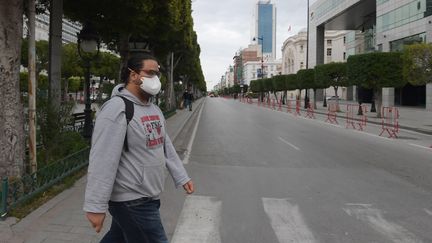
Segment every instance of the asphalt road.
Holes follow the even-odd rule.
[[[354,131],[315,120],[301,118],[285,113],[221,98],[207,98],[201,109],[195,111],[195,120],[186,127],[174,143],[196,185],[196,194],[185,197],[181,190],[175,190],[171,181],[167,180],[166,192],[162,196],[162,218],[172,243],[217,242],[231,243],[274,242],[432,242],[432,150],[409,145],[410,140],[423,140],[422,135],[409,134],[408,139],[397,140],[382,138],[366,132]]]

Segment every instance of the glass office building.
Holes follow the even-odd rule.
[[[256,14],[256,27],[255,36],[258,40],[258,44],[263,45],[263,50],[264,56],[268,56],[272,58],[272,59],[276,58],[275,54],[276,30],[275,25],[276,27],[276,9],[274,5],[269,1],[258,1],[257,5]]]
[[[408,45],[415,43],[432,43],[432,0],[316,0],[310,7],[310,33],[309,63],[310,67],[324,63],[324,33],[329,30],[347,30],[346,40],[347,56],[369,52],[380,51],[380,52],[401,51]],[[397,105],[422,106],[432,110],[432,83],[427,86],[412,86],[408,84],[402,88],[383,88],[382,103],[387,106]]]

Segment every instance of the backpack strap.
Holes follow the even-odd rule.
[[[125,113],[127,125],[128,126],[130,121],[132,120],[134,113],[134,106],[133,102],[126,98],[122,96],[118,96],[124,101],[125,105]],[[127,139],[127,130],[126,133],[124,143],[124,148],[127,153],[129,151]]]

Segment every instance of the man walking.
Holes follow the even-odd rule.
[[[183,95],[184,102],[185,104],[185,108],[188,107],[189,107],[189,111],[192,111],[192,106],[193,98],[194,100],[193,94],[191,90],[185,90],[184,94]]]
[[[177,187],[182,186],[188,194],[194,193],[194,186],[182,164],[166,131],[166,123],[160,109],[150,101],[151,97],[159,93],[161,86],[159,79],[159,66],[155,58],[146,54],[140,54],[131,57],[128,61],[128,66],[123,68],[121,76],[124,83],[115,87],[111,99],[103,105],[95,123],[89,162],[87,185],[85,195],[84,210],[88,219],[97,232],[101,231],[107,210],[112,216],[111,228],[102,239],[101,243],[164,243],[168,242],[160,217],[159,209],[160,205],[159,195],[163,191],[166,169],[171,175]]]

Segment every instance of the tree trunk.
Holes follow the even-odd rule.
[[[376,106],[377,114],[377,118],[381,118],[381,114],[382,100],[382,88],[376,88],[378,89],[374,89],[374,97]]]
[[[61,103],[62,90],[61,89],[61,66],[62,44],[62,27],[63,5],[63,0],[50,1],[50,14],[49,37],[49,66],[48,70],[49,86],[49,98],[51,106],[58,111]]]
[[[316,111],[317,108],[317,106],[316,102],[317,98],[316,99],[317,93],[316,95],[317,91],[316,93],[317,89],[314,88],[313,90],[314,94],[314,100],[313,104],[314,102],[313,106]]]
[[[127,63],[129,56],[129,44],[130,34],[126,33],[120,33],[120,36],[118,46],[118,52],[119,50],[121,61],[120,59],[119,79],[118,77],[119,82],[122,82],[121,77],[121,73],[123,69],[123,67],[127,68]]]
[[[338,86],[333,86],[335,91],[336,101],[336,108],[339,113],[340,110],[339,101],[338,90]]]
[[[168,111],[176,107],[176,103],[174,97],[173,79],[174,59],[174,53],[170,52],[167,57],[167,66],[166,64],[167,70],[167,81],[165,95],[165,105],[166,111]]]
[[[29,149],[29,159],[30,163],[31,173],[35,173],[37,170],[36,132],[36,75],[38,74],[36,71],[36,57],[35,34],[35,14],[36,10],[35,5],[35,0],[29,0],[28,3],[28,50],[28,71],[29,75],[28,90],[28,108],[29,122],[28,120],[29,128],[29,135],[28,133],[29,143],[28,147]]]
[[[23,25],[23,0],[0,0],[0,49],[2,54],[0,56],[0,84],[2,88],[0,90],[0,103],[2,107],[0,114],[0,132],[3,136],[0,136],[0,177],[8,176],[15,177],[19,177],[23,173],[23,169],[25,153],[25,145],[23,107],[20,99],[19,74]]]

